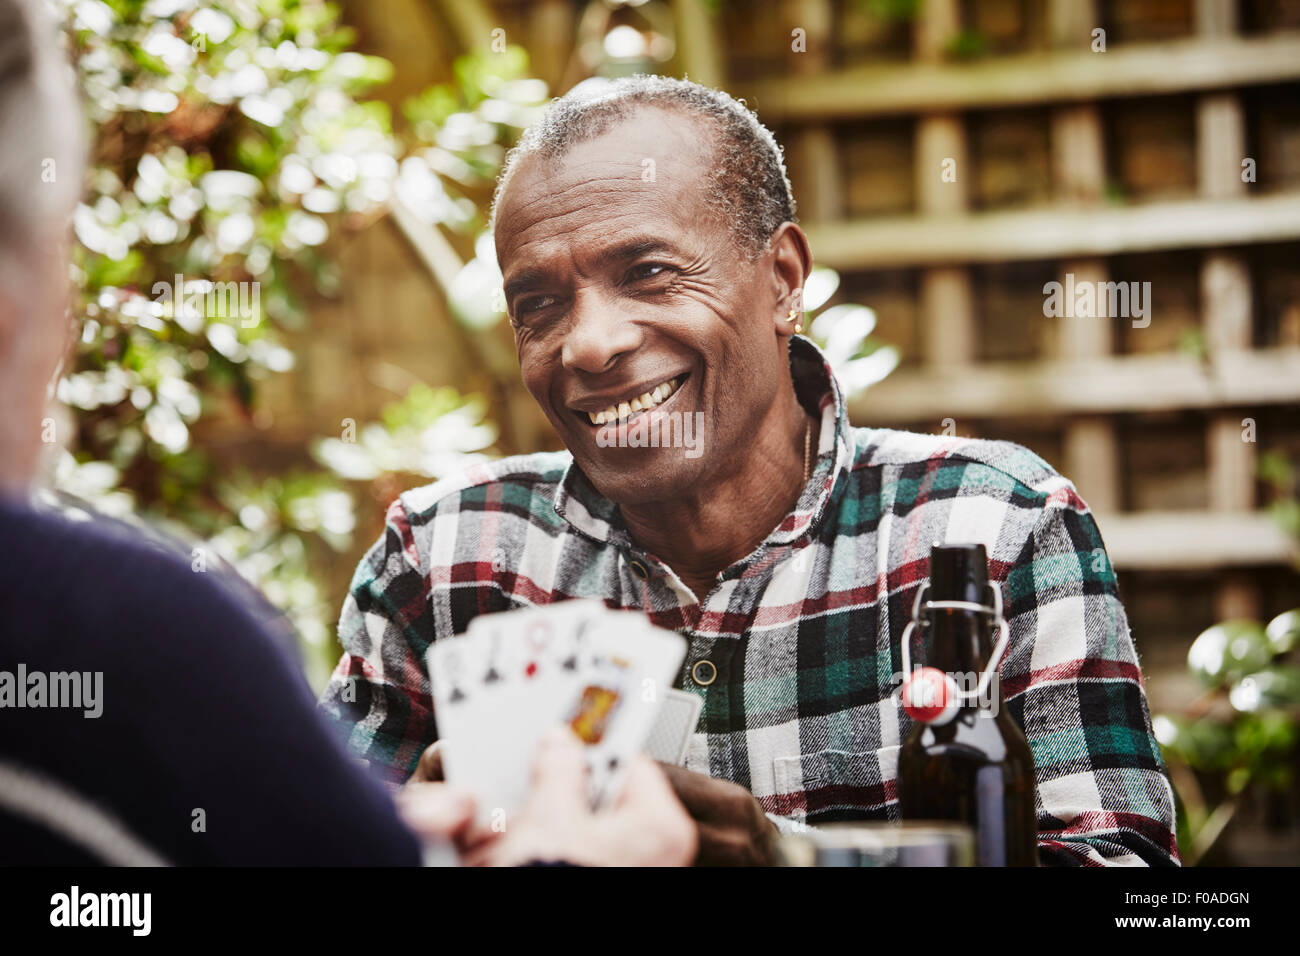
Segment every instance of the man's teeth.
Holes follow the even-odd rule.
[[[587,412],[593,425],[601,425],[626,419],[634,414],[652,409],[666,400],[677,390],[680,384],[679,378],[675,377],[630,400],[611,405],[601,412]]]

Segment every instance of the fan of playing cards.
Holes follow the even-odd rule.
[[[698,719],[701,699],[693,694],[670,689],[685,656],[686,644],[682,636],[653,626],[638,612],[609,610],[595,601],[569,601],[542,607],[477,617],[465,634],[437,641],[428,655],[436,722],[444,746],[443,765],[446,780],[477,794],[481,814],[516,812],[525,804],[537,740],[550,727],[564,723],[586,744],[591,803],[596,809],[615,800],[630,758],[643,749],[657,759],[680,764]]]

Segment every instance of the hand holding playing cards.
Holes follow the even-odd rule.
[[[417,781],[412,779],[396,795],[396,801],[402,818],[409,828],[425,841],[431,843],[447,841],[460,846],[471,831],[476,808],[472,795],[444,783]]]
[[[428,746],[422,753],[415,770],[408,782],[440,782],[445,780],[442,758],[443,746],[443,741],[439,740]]]
[[[771,865],[774,861],[776,827],[767,817],[760,804],[744,787],[729,781],[716,779],[672,765],[662,765],[669,782],[697,825],[699,850],[694,863],[703,866],[736,866]]]
[[[620,795],[609,810],[592,812],[587,795],[588,777],[582,742],[565,728],[559,728],[544,735],[539,742],[527,803],[521,812],[506,820],[503,834],[469,852],[465,862],[480,865],[512,866],[536,862],[564,862],[592,866],[689,866],[696,853],[696,829],[655,762],[640,754],[632,759]]]
[[[430,647],[427,660],[439,741],[422,754],[408,788],[440,777],[474,794],[478,805],[473,824],[458,832],[456,846],[466,861],[507,866],[541,860],[596,865],[688,864],[695,854],[696,830],[659,768],[641,752],[650,745],[670,759],[682,760],[700,712],[700,698],[669,689],[687,651],[683,636],[652,626],[642,614],[609,610],[598,602],[578,600],[475,617],[466,633],[441,638]],[[558,737],[543,732],[559,725]]]

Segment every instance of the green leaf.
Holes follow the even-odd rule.
[[[1300,642],[1300,607],[1282,613],[1269,622],[1265,630],[1266,636],[1275,654],[1287,654]]]
[[[144,262],[144,255],[139,249],[131,248],[121,260],[113,260],[97,254],[88,266],[86,284],[91,289],[126,286],[138,283]]]
[[[1214,625],[1201,633],[1193,643],[1188,653],[1188,667],[1208,686],[1220,686],[1237,680],[1244,675],[1258,671],[1270,661],[1273,654],[1263,628],[1258,622],[1249,620],[1233,620]]]
[[[150,72],[160,76],[168,76],[173,72],[162,59],[146,51],[140,46],[133,44],[127,44],[127,51],[131,58],[139,65]]]

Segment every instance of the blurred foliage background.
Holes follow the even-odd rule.
[[[1300,743],[1300,672],[1295,653],[1300,644],[1300,608],[1281,614],[1266,624],[1242,618],[1214,625],[1197,636],[1188,654],[1188,668],[1205,690],[1178,712],[1155,714],[1152,726],[1162,747],[1178,797],[1178,840],[1185,866],[1224,860],[1215,854],[1218,841],[1239,811],[1250,806],[1276,828],[1287,824],[1289,797],[1294,787],[1297,748]]]
[[[352,51],[354,37],[330,3],[296,0],[199,4],[188,0],[56,0],[95,136],[88,188],[75,219],[74,282],[82,333],[73,361],[59,384],[59,397],[73,413],[73,438],[52,465],[56,486],[114,515],[159,522],[203,552],[228,562],[288,614],[304,643],[309,677],[319,687],[335,656],[332,634],[342,596],[319,586],[320,562],[354,545],[355,485],[392,472],[433,479],[490,450],[496,436],[481,401],[446,387],[418,386],[383,410],[381,421],[356,423],[314,446],[318,463],[279,471],[227,467],[204,441],[214,422],[254,428],[260,387],[272,376],[293,376],[296,364],[290,334],[310,326],[313,303],[337,289],[340,279],[326,244],[333,232],[367,228],[400,192],[427,221],[466,231],[481,225],[481,210],[458,193],[459,183],[491,180],[507,144],[541,101],[545,90],[523,78],[523,53],[458,63],[455,85],[432,87],[410,101],[396,124],[387,105],[363,97],[392,74],[388,61]]]

